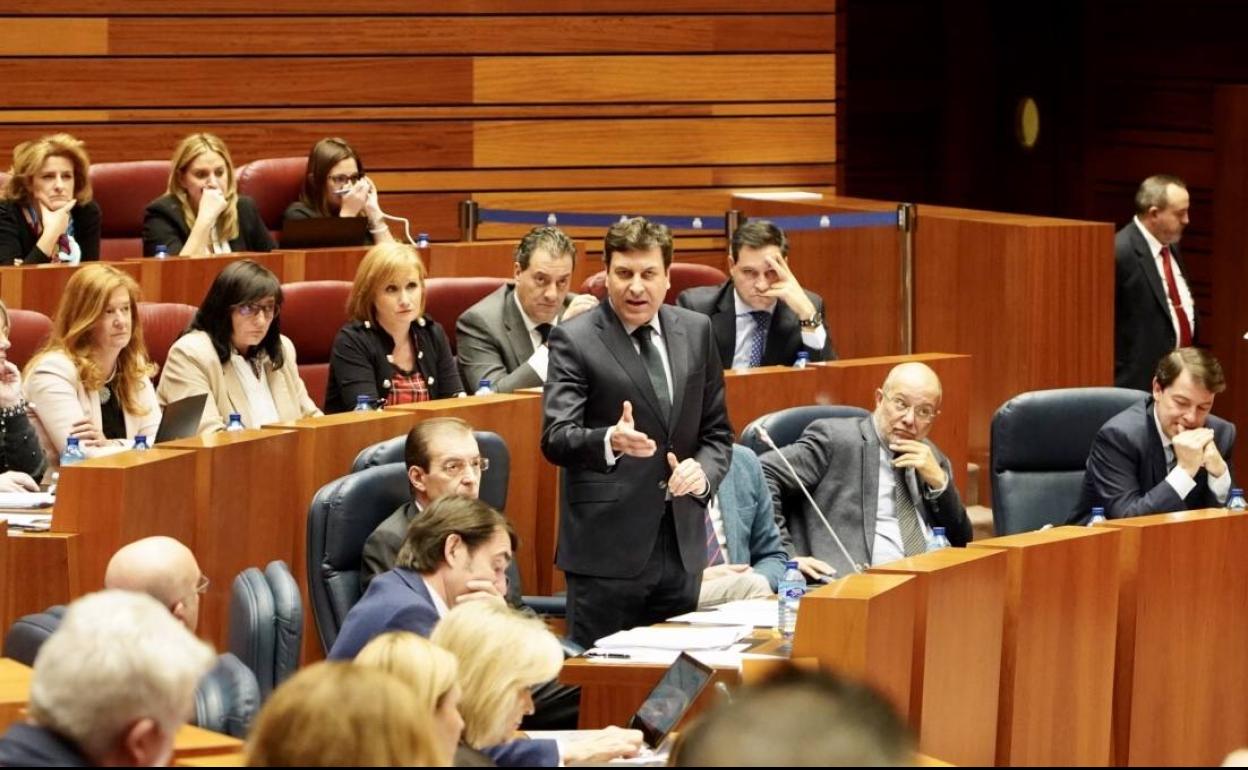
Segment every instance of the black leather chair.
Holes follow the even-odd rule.
[[[31,614],[18,618],[7,632],[3,646],[3,657],[17,661],[27,666],[32,666],[39,649],[47,638],[57,629],[66,609],[64,605],[54,605],[43,612]]]
[[[483,457],[488,459],[491,468],[482,476],[480,487],[479,498],[498,510],[505,511],[510,473],[510,454],[505,442],[498,434],[488,431],[473,431]],[[353,462],[351,472],[356,472],[372,467],[393,463],[404,463],[406,434],[369,446],[359,452]]]
[[[268,564],[264,571],[252,566],[240,573],[233,582],[230,606],[229,650],[255,673],[262,699],[267,699],[269,694],[298,668],[302,643],[303,609],[298,586],[286,563],[279,560]]]
[[[224,653],[218,657],[218,663],[200,683],[195,692],[195,723],[198,727],[240,738],[245,738],[252,720],[258,711],[263,700],[259,684],[253,671],[234,654]]]
[[[252,670],[232,654],[226,653],[218,657],[218,663],[201,681],[195,692],[195,715],[191,723],[203,728],[241,738],[245,737],[249,726],[261,703],[260,687]],[[16,621],[6,634],[2,655],[31,667],[41,646],[59,626],[66,608],[62,605],[56,605],[43,612],[24,616]]]
[[[1147,397],[1143,391],[1108,387],[1092,387],[1037,391],[1020,394],[997,409],[991,424],[990,457],[994,528],[998,536],[1037,530],[1047,524],[1060,524],[1066,521],[1078,503],[1090,448],[1097,432],[1109,418]]]
[[[340,478],[322,487],[316,494],[310,506],[307,530],[307,561],[309,592],[314,620],[323,649],[328,653],[349,610],[362,595],[360,572],[363,547],[369,535],[397,508],[412,497],[405,466],[401,463],[392,463],[369,468]]]
[[[807,405],[787,408],[761,416],[747,425],[740,435],[739,442],[759,455],[771,450],[770,446],[763,442],[759,434],[761,429],[765,429],[777,445],[783,447],[794,442],[811,422],[819,419],[848,417],[859,418],[867,416],[871,413],[859,407],[839,405]]]

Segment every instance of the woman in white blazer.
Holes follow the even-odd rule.
[[[24,388],[26,399],[34,408],[35,423],[49,466],[55,468],[70,436],[77,437],[87,457],[130,449],[136,436],[143,435],[153,442],[162,415],[150,378],[156,367],[149,362],[137,313],[140,289],[132,276],[104,263],[91,263],[78,268],[68,282],[56,315],[50,339],[26,367]]]
[[[212,283],[187,332],[170,347],[157,394],[162,405],[202,392],[209,394],[199,428],[202,434],[225,429],[230,413],[239,414],[246,429],[322,414],[309,397],[298,373],[294,345],[280,331],[281,285],[274,273],[252,260],[241,260],[226,266]]]

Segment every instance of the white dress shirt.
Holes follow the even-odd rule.
[[[1190,476],[1178,465],[1173,446],[1173,441],[1163,430],[1154,405],[1154,422],[1164,448],[1167,468],[1173,467],[1168,473],[1165,480],[1182,500],[1197,486],[1194,478]],[[1231,486],[1231,475],[1229,471],[1216,478],[1207,473],[1207,486],[1214,494],[1219,503],[1223,503],[1227,500]]]
[[[735,309],[736,331],[732,368],[741,369],[750,367],[750,347],[756,324],[751,313],[756,310],[743,301],[734,287],[733,292]],[[801,327],[801,340],[803,345],[813,350],[822,350],[827,340],[826,324],[821,324],[818,329],[812,330]],[[774,316],[777,301],[764,311]],[[764,341],[764,351],[767,346]]]
[[[541,334],[537,330],[539,324],[531,320],[520,303],[517,292],[513,291],[512,297],[528,332],[534,351],[527,362],[544,384],[547,378],[549,355],[548,346],[542,341]],[[552,328],[557,324],[558,317],[551,322]]]
[[[1167,283],[1165,277],[1163,259],[1161,253],[1163,246],[1148,230],[1140,221],[1137,215],[1134,219],[1134,223],[1144,237],[1152,254],[1155,267],[1158,272],[1175,336],[1176,341],[1180,340],[1180,331],[1178,317],[1169,299]],[[1194,302],[1187,282],[1178,264],[1177,259],[1172,259],[1172,268],[1182,307],[1187,316],[1192,334],[1195,335],[1195,323]]]

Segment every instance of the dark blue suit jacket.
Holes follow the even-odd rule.
[[[1089,454],[1080,500],[1068,521],[1072,524],[1085,523],[1093,506],[1105,507],[1107,518],[1119,518],[1222,506],[1208,487],[1208,473],[1202,467],[1194,479],[1196,485],[1186,498],[1181,498],[1165,480],[1168,473],[1165,454],[1153,415],[1155,402],[1152,396],[1112,417],[1098,432]],[[1236,432],[1234,424],[1210,415],[1205,426],[1214,430],[1214,440],[1234,479],[1231,458]]]
[[[440,617],[420,574],[406,569],[395,568],[372,580],[365,594],[349,611],[328,656],[329,660],[351,660],[372,639],[385,631],[396,630],[412,631],[427,639]]]
[[[559,753],[556,740],[541,740],[521,739],[487,748],[482,752],[500,767],[559,767]]]

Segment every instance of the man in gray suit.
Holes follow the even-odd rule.
[[[952,545],[963,546],[971,539],[972,527],[954,485],[949,461],[927,437],[938,414],[942,396],[940,378],[925,364],[914,362],[894,366],[876,396],[876,409],[867,418],[832,418],[814,421],[793,444],[780,449],[829,521],[855,564],[870,566],[889,562],[925,551],[927,537],[933,526],[943,526]],[[809,579],[853,571],[779,456],[773,450],[761,458],[785,545]]]
[[[576,251],[574,244],[563,232],[553,227],[535,227],[521,240],[515,252],[514,281],[499,288],[462,313],[456,324],[457,352],[465,384],[471,391],[483,380],[489,380],[495,392],[510,392],[523,388],[542,386],[547,376],[548,356],[547,339],[552,328],[597,305],[597,299],[590,294],[578,295],[569,292]]]

